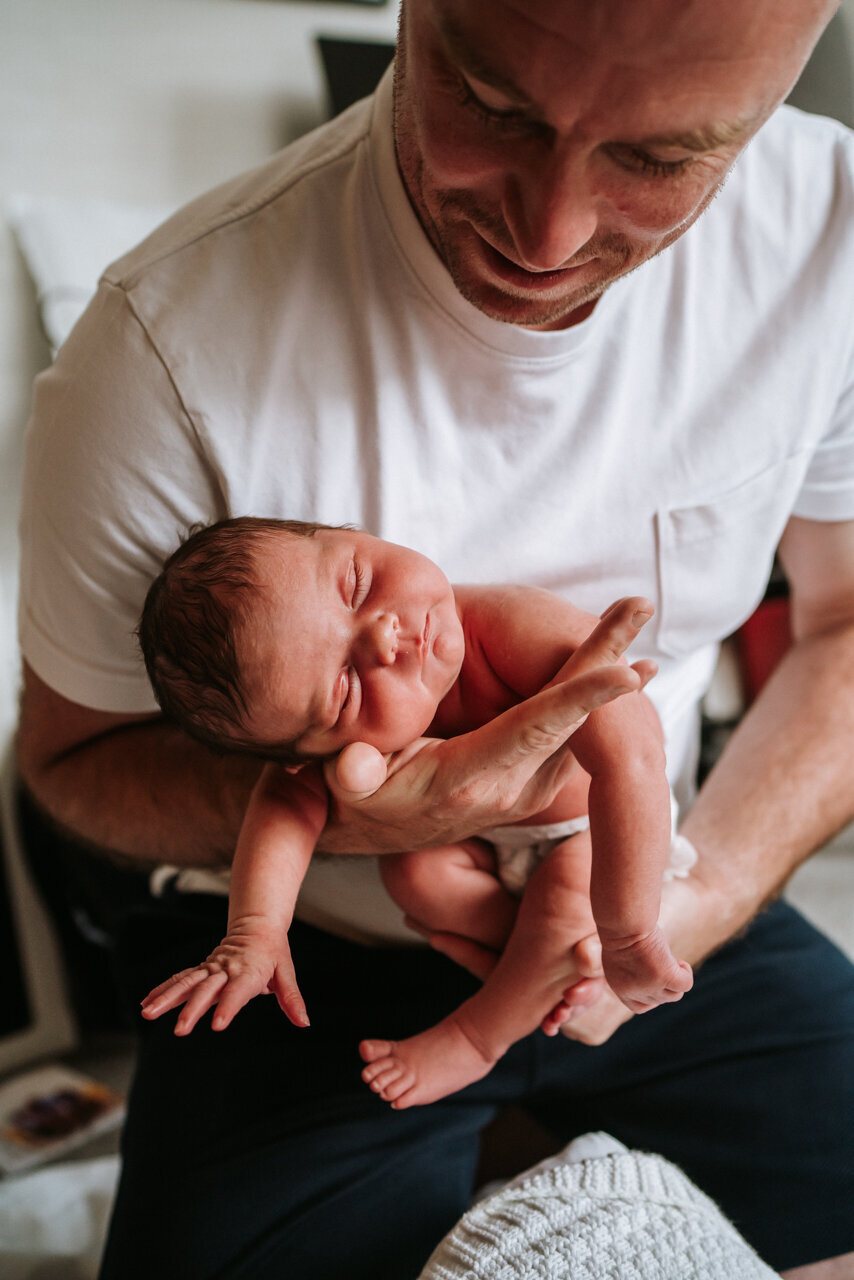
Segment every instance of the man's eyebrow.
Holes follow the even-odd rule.
[[[476,79],[504,94],[519,105],[525,107],[536,106],[521,89],[499,69],[489,63],[478,48],[470,44],[462,30],[451,16],[446,14],[439,19],[439,31],[444,43],[446,51],[461,69]]]
[[[753,132],[757,124],[757,120],[751,117],[730,123],[722,122],[672,134],[663,134],[644,138],[638,141],[636,145],[654,148],[671,148],[699,152],[708,152],[743,141]]]
[[[536,111],[538,107],[521,88],[500,70],[487,61],[478,47],[472,45],[451,15],[446,14],[439,19],[439,30],[447,52],[463,71],[502,93],[521,107]],[[729,123],[721,122],[676,133],[651,136],[635,142],[638,146],[680,149],[698,153],[708,152],[744,141],[755,129],[759,121],[753,116]]]

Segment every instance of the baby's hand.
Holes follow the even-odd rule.
[[[213,1030],[225,1029],[240,1009],[254,996],[271,993],[277,997],[280,1007],[294,1025],[302,1027],[310,1024],[298,986],[286,938],[278,938],[274,947],[271,940],[250,932],[241,932],[242,922],[236,922],[226,937],[203,963],[179,972],[150,992],[142,1002],[142,1016],[151,1021],[179,1005],[185,1005],[175,1025],[175,1034],[181,1036],[189,1034],[203,1015],[214,1005],[218,1006],[212,1020]]]
[[[676,960],[660,928],[656,927],[650,933],[634,939],[602,939],[602,963],[607,982],[626,1007],[636,1014],[644,1013],[661,1004],[678,1001],[693,985],[692,969],[687,962]]]

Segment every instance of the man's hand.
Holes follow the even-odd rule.
[[[640,690],[656,670],[649,661],[627,666],[619,660],[653,612],[650,603],[636,596],[615,603],[562,670],[562,679],[472,732],[446,741],[430,740],[403,751],[390,763],[388,780],[375,792],[357,800],[342,788],[333,770],[326,769],[326,779],[333,797],[332,818],[321,838],[321,848],[329,852],[393,852],[455,842],[497,822],[511,822],[544,810],[577,767],[568,744],[571,735],[597,707],[625,693]]]
[[[718,944],[713,922],[720,916],[720,907],[713,890],[693,874],[686,879],[669,881],[663,886],[661,921],[662,928],[670,943],[696,967]],[[571,1007],[570,1016],[559,1026],[562,1034],[585,1045],[592,1046],[603,1044],[624,1024],[634,1016],[598,975],[601,969],[591,953],[588,976],[566,991],[564,998]],[[410,919],[408,924],[428,940],[433,948],[484,981],[489,976],[498,961],[498,954],[470,939],[449,933],[431,933]]]

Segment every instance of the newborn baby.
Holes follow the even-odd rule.
[[[337,785],[356,796],[370,794],[415,751],[479,727],[550,685],[579,673],[583,654],[573,658],[598,621],[550,592],[519,586],[452,586],[437,566],[416,552],[356,530],[245,517],[198,531],[170,558],[149,592],[139,633],[149,675],[162,709],[194,736],[219,750],[252,752],[267,761],[248,807],[233,863],[227,937],[203,963],[173,976],[145,997],[143,1015],[152,1019],[183,1003],[175,1031],[185,1035],[214,1004],[213,1028],[222,1030],[250,998],[270,990],[295,1025],[309,1025],[286,943],[298,892],[328,814],[327,769],[334,769]],[[521,824],[491,830],[453,845],[382,856],[381,875],[389,893],[421,931],[455,933],[502,954],[480,991],[437,1025],[401,1042],[367,1039],[360,1046],[366,1083],[397,1108],[435,1101],[484,1076],[511,1044],[539,1026],[553,1035],[575,1006],[591,1002],[602,990],[598,958],[608,984],[635,1014],[679,998],[693,985],[690,966],[675,959],[658,925],[660,890],[672,850],[671,807],[659,720],[640,690],[655,668],[639,662],[635,690],[593,712],[571,738],[578,769],[546,810]],[[626,645],[653,613],[647,600],[618,601],[599,624]]]

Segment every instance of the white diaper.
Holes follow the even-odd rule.
[[[589,828],[589,818],[585,815],[580,817],[560,822],[537,825],[509,825],[493,827],[479,832],[478,836],[491,844],[495,850],[498,876],[505,888],[515,896],[520,897],[533,871],[560,842]]]
[[[521,897],[528,880],[535,869],[560,842],[589,828],[589,816],[583,816],[565,821],[538,825],[508,825],[489,828],[478,832],[479,837],[493,845],[496,855],[498,877],[505,888],[514,896]],[[676,832],[678,809],[675,799],[671,797],[672,835],[669,861],[663,877],[664,881],[687,877],[697,860],[697,853],[690,841]]]

